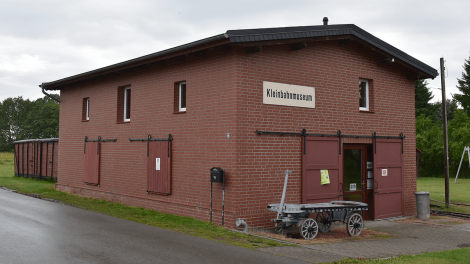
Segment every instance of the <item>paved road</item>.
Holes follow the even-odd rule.
[[[42,200],[0,189],[0,263],[205,263],[306,263],[301,261],[258,251],[245,249],[141,224],[52,202]]]

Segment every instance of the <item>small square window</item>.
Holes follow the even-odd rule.
[[[131,88],[129,87],[124,89],[124,121],[130,121],[130,117],[131,97]]]
[[[179,84],[179,112],[186,111],[186,82],[183,82]]]
[[[360,79],[359,82],[359,110],[365,111],[369,111],[369,84],[368,80]]]

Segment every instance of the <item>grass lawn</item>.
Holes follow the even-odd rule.
[[[110,215],[116,217],[149,225],[167,229],[203,238],[252,249],[260,247],[273,246],[281,246],[279,242],[230,231],[222,227],[217,226],[208,222],[197,220],[193,218],[173,215],[137,207],[126,206],[122,204],[103,200],[82,197],[55,190],[55,183],[48,181],[39,180],[14,176],[14,165],[12,153],[0,153],[0,186],[26,193],[40,194],[44,198],[50,198],[85,209]]]
[[[4,175],[14,175],[14,166],[13,153],[6,153],[0,152],[0,177],[2,177]]]
[[[396,258],[380,260],[362,260],[348,259],[341,261],[337,262],[333,262],[330,264],[347,264],[351,263],[358,264],[386,264],[390,263],[403,264],[445,264],[470,263],[470,248],[461,248],[463,249],[452,250],[437,252],[431,252],[413,256],[411,255],[403,256]]]
[[[417,191],[426,191],[430,193],[430,198],[436,200],[440,201],[445,202],[445,178],[419,178],[417,181]],[[470,204],[470,179],[458,179],[456,185],[454,183],[455,178],[449,180],[450,201],[453,203]],[[448,209],[442,207],[438,209],[452,211],[454,212],[470,213],[470,207],[462,206],[452,206]],[[440,203],[431,201],[431,203],[436,204],[442,204]]]

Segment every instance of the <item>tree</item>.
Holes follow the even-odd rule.
[[[54,101],[48,97],[40,98],[33,102],[28,99],[24,100],[21,96],[14,98],[8,98],[1,102],[0,103],[0,151],[13,151],[13,142],[18,140],[27,139],[58,137],[59,109],[59,105]]]
[[[443,175],[444,167],[443,156],[444,158],[443,145],[443,130],[441,124],[436,123],[429,117],[425,116],[425,114],[422,114],[416,118],[416,146],[424,152],[420,155],[419,170],[419,175],[427,177],[438,177]]]
[[[59,121],[59,104],[46,96],[44,98],[40,98],[35,101],[31,104],[30,110],[27,114],[25,120],[24,128],[25,128],[22,132],[22,137],[29,138],[47,138],[58,137]]]
[[[449,121],[448,125],[449,145],[450,172],[455,175],[459,166],[464,147],[470,145],[470,117],[465,114],[462,109],[457,109],[455,112],[455,116],[453,120]],[[467,162],[467,166],[462,166],[459,178],[460,177],[468,177],[470,174],[469,168]]]
[[[437,111],[437,106],[434,104],[428,102],[433,99],[433,97],[432,93],[427,86],[428,82],[425,80],[416,80],[415,83],[415,111],[416,117],[420,116],[421,114],[425,114],[425,116],[430,116],[430,117],[434,116],[436,111]]]
[[[1,151],[13,151],[13,141],[17,140],[26,139],[20,136],[24,134],[24,125],[26,117],[31,105],[30,99],[24,100],[21,96],[14,98],[8,98],[3,101],[1,105],[0,112],[0,137],[2,138],[0,148]]]
[[[446,99],[446,103],[447,119],[448,122],[452,120],[454,117],[455,113],[458,109],[457,102],[455,99]],[[437,102],[432,105],[436,107],[436,109],[431,117],[434,121],[439,121],[443,124],[442,106],[442,102]]]
[[[457,79],[458,83],[457,87],[461,94],[455,94],[454,97],[460,104],[464,110],[467,115],[470,116],[470,57],[467,61],[466,59],[465,62],[463,66],[464,71],[462,73],[462,77],[461,79]]]

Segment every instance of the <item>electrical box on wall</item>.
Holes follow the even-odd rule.
[[[224,179],[224,170],[222,168],[218,167],[213,167],[210,171],[210,181],[213,182],[223,183]]]

